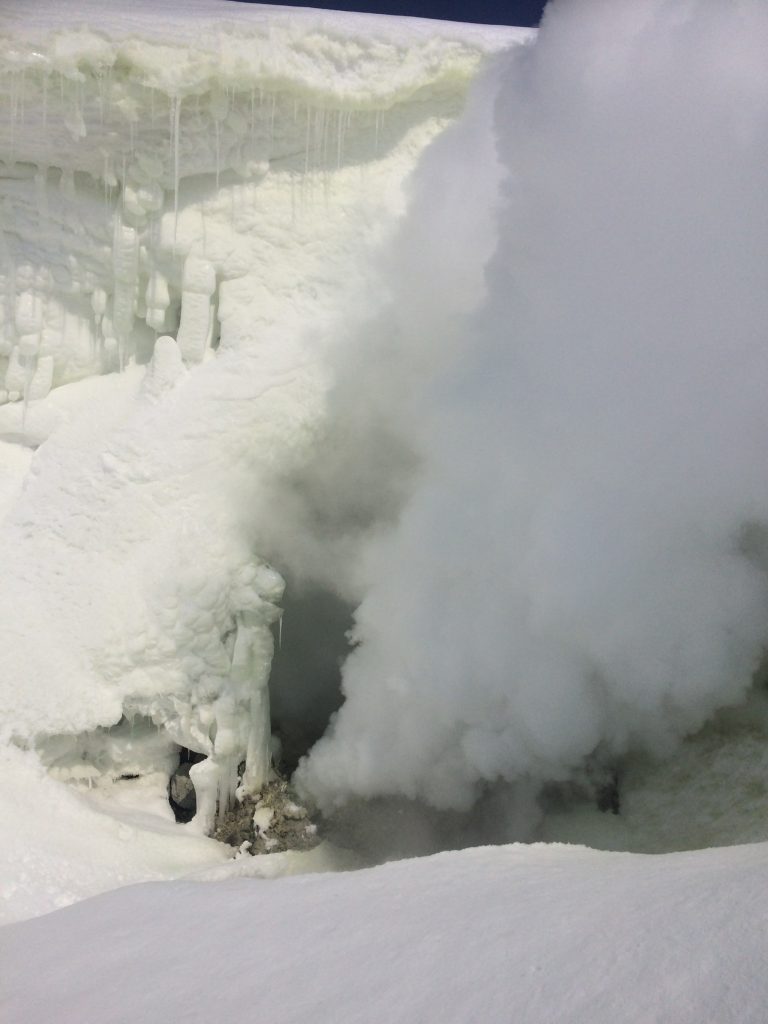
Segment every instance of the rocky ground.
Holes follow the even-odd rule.
[[[273,770],[272,777],[260,793],[253,797],[245,796],[227,811],[220,820],[213,834],[217,840],[242,849],[244,843],[246,849],[253,854],[282,852],[288,850],[309,850],[320,843],[317,826],[310,821],[307,810],[299,803],[287,779]]]

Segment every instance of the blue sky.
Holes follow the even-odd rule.
[[[460,21],[527,26],[538,25],[546,0],[336,0],[303,2],[299,0],[283,0],[287,5],[373,12],[396,15],[404,15]]]

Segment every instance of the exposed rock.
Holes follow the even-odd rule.
[[[191,766],[190,762],[181,763],[170,778],[170,798],[182,811],[194,811],[196,806],[196,798],[194,785],[190,777],[189,771]]]
[[[235,805],[228,810],[218,824],[213,834],[216,839],[240,849],[245,844],[250,844],[247,848],[251,854],[282,852],[288,850],[309,850],[320,843],[317,827],[309,819],[306,809],[300,805],[288,781],[273,771],[271,780],[256,797],[242,796]]]

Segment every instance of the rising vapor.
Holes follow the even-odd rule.
[[[664,752],[719,707],[742,699],[768,636],[768,402],[768,288],[768,10],[757,0],[728,4],[663,0],[579,0],[551,4],[536,44],[502,58],[479,85],[464,120],[435,143],[413,178],[411,217],[387,264],[391,304],[367,331],[367,357],[377,369],[356,392],[384,425],[378,437],[397,438],[413,455],[400,512],[368,534],[358,552],[361,600],[343,678],[345,704],[300,769],[301,785],[327,810],[354,796],[401,794],[444,808],[467,808],[493,780],[562,779],[594,751],[610,757],[638,747]],[[341,422],[353,407],[342,378],[336,394]],[[439,184],[455,198],[446,212],[435,198]],[[381,452],[368,437],[372,464]]]

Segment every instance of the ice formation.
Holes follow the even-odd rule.
[[[190,770],[199,798],[194,828],[209,832],[216,812],[233,794],[239,763],[246,761],[244,788],[256,793],[267,777],[270,745],[268,678],[284,581],[270,564],[265,518],[281,518],[265,496],[269,477],[303,463],[325,409],[331,349],[355,311],[374,309],[380,287],[373,257],[391,235],[405,205],[404,182],[426,146],[460,112],[469,83],[488,54],[530,34],[424,24],[217,3],[131,5],[130,11],[88,0],[66,15],[55,4],[18,2],[0,11],[0,204],[0,442],[2,449],[0,560],[0,684],[5,738],[37,750],[54,776],[96,786],[134,772],[166,774],[179,746],[207,756]]]

